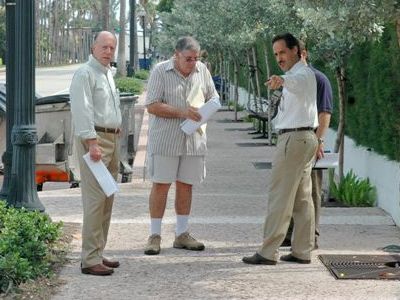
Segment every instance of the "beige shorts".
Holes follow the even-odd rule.
[[[206,174],[205,165],[205,156],[179,156],[173,157],[151,154],[148,161],[148,171],[151,181],[158,183],[171,183],[178,181],[192,185],[201,183],[204,179]]]

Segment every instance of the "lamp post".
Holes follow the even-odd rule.
[[[143,53],[144,65],[144,69],[147,69],[146,49],[145,38],[145,18],[146,14],[143,10],[138,13],[138,16],[142,17],[141,18],[141,22],[143,37]]]
[[[38,197],[35,180],[35,149],[38,139],[35,123],[35,32],[35,5],[34,0],[15,0],[15,26],[12,32],[15,36],[15,75],[11,78],[7,78],[15,81],[15,99],[14,124],[11,134],[11,139],[13,146],[11,177],[11,184],[7,201],[11,205],[18,208],[24,207],[29,210],[35,210],[44,211],[45,209]]]
[[[14,79],[15,69],[15,39],[14,35],[15,25],[15,7],[16,5],[15,0],[6,0],[6,42],[7,44],[6,61],[7,68],[6,69],[6,119],[6,150],[3,155],[2,159],[4,166],[4,178],[2,188],[0,192],[0,198],[4,199],[8,199],[9,191],[11,183],[11,177],[12,159],[13,149],[11,141],[11,132],[14,122],[14,87],[15,83]]]

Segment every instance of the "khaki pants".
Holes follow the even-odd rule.
[[[292,254],[298,258],[303,259],[310,259],[311,251],[314,246],[314,209],[311,197],[311,178],[310,174],[316,151],[317,145],[317,140],[313,131],[299,131],[286,133],[279,136],[277,146],[277,150],[273,162],[273,166],[269,194],[267,215],[264,226],[264,240],[262,245],[257,252],[262,256],[270,260],[278,261],[278,250],[285,237],[292,215],[295,223],[294,237],[292,245]]]
[[[87,166],[82,156],[88,152],[88,148],[82,139],[78,137],[75,140],[79,160],[81,179],[80,185],[82,194],[83,212],[82,245],[82,251],[81,255],[83,268],[90,267],[102,263],[103,253],[107,239],[111,216],[114,197],[112,196],[107,198],[93,175]],[[102,152],[102,160],[116,180],[119,168],[119,139],[118,135],[110,133],[104,133],[98,132],[97,140]]]
[[[319,224],[321,209],[321,204],[322,186],[323,170],[321,169],[313,169],[311,173],[312,189],[312,198],[314,206],[315,218],[315,241],[317,241],[317,236],[319,236],[320,235]],[[294,224],[293,223],[293,217],[292,219],[285,238],[285,239],[290,240],[291,240],[293,229]]]

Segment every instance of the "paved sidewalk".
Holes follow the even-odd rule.
[[[253,162],[271,162],[275,148],[267,146],[239,147],[239,143],[265,143],[267,140],[253,140],[249,132],[250,123],[228,122],[233,119],[233,112],[219,112],[208,124],[209,153],[207,159],[207,178],[203,185],[194,190],[193,211],[191,219],[191,230],[194,236],[205,243],[206,249],[201,252],[192,252],[173,248],[175,216],[174,211],[174,190],[170,192],[163,228],[162,252],[157,256],[145,256],[142,251],[149,233],[148,199],[151,184],[143,179],[144,155],[146,140],[147,114],[143,116],[143,128],[139,143],[137,159],[135,163],[133,183],[120,184],[120,191],[116,198],[106,254],[121,261],[121,265],[111,277],[101,277],[82,275],[79,270],[80,232],[76,232],[71,255],[71,263],[62,269],[61,278],[66,282],[52,299],[263,299],[400,299],[400,286],[398,281],[358,280],[335,280],[317,258],[317,254],[384,254],[377,248],[392,244],[400,244],[400,231],[386,213],[377,208],[324,208],[322,213],[320,249],[313,252],[313,258],[310,266],[279,262],[276,266],[249,266],[241,262],[242,256],[253,254],[261,242],[262,230],[266,208],[270,169],[255,169]],[[79,188],[69,190],[47,191],[38,193],[52,219],[81,224],[82,212]],[[288,248],[281,248],[281,254],[288,253]]]

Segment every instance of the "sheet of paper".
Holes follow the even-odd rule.
[[[199,108],[205,103],[205,100],[203,92],[202,92],[200,83],[195,83],[192,88],[188,95],[187,100],[188,104],[194,107]]]
[[[96,162],[90,159],[90,155],[88,151],[83,157],[89,168],[95,177],[106,196],[108,197],[118,191],[118,187],[116,182],[109,171],[101,160],[100,160]]]
[[[198,111],[202,117],[201,121],[197,122],[189,119],[186,120],[180,124],[181,128],[186,134],[190,135],[194,133],[202,124],[206,123],[211,116],[218,111],[219,108],[221,108],[221,103],[220,105],[219,97],[213,97],[207,102],[202,106],[200,107]]]
[[[339,157],[339,153],[332,153],[326,152],[328,153],[324,153],[324,157],[316,161],[315,166],[312,168],[317,169],[321,169],[334,168],[338,167]]]

